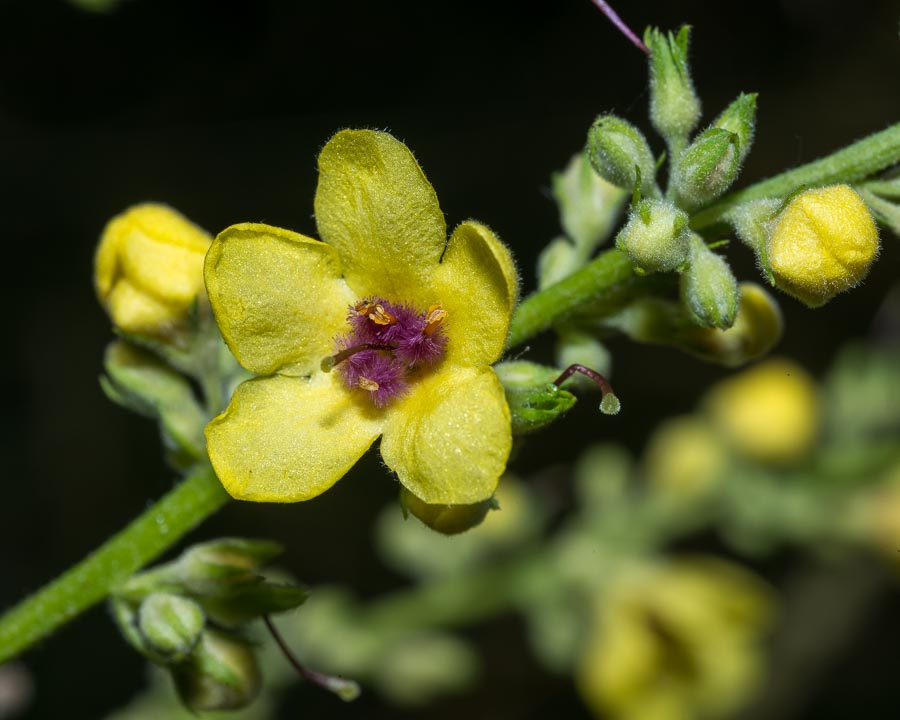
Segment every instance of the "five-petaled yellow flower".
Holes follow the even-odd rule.
[[[278,502],[302,501],[321,494],[347,472],[380,435],[382,458],[406,488],[428,504],[466,504],[482,501],[493,494],[511,449],[510,416],[501,384],[491,365],[501,356],[518,291],[516,271],[508,249],[484,226],[469,220],[458,226],[447,242],[445,221],[433,189],[408,149],[387,133],[347,130],[335,135],[321,152],[314,214],[323,243],[280,228],[250,223],[232,226],[217,236],[206,259],[205,277],[212,308],[227,344],[243,366],[260,377],[240,384],[225,412],[210,423],[206,432],[210,459],[225,488],[237,499]]]

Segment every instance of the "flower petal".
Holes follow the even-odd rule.
[[[310,499],[327,490],[351,468],[379,435],[381,420],[372,408],[352,400],[336,373],[317,373],[312,380],[278,375],[246,381],[238,387],[227,410],[211,421],[206,430],[208,453],[216,473],[228,492],[237,499],[267,502],[292,502]]]
[[[497,376],[490,367],[464,368],[445,365],[440,371],[419,381],[409,396],[392,409],[386,421],[381,451],[385,463],[397,473],[402,484],[423,501],[430,504],[470,504],[487,499],[492,495],[503,472],[511,449],[510,416],[503,389]]]
[[[436,299],[448,313],[445,322],[447,334],[450,340],[447,346],[447,359],[451,362],[467,365],[491,364],[499,358],[505,345],[511,314],[518,298],[518,279],[514,263],[508,250],[488,227],[472,221],[467,221],[456,228],[450,240],[441,264],[432,279],[431,285]]]
[[[269,374],[277,371],[295,375],[306,374],[318,368],[322,358],[333,351],[334,338],[345,324],[347,310],[354,297],[340,278],[340,264],[335,250],[320,242],[289,231],[267,225],[246,223],[233,226],[220,233],[209,250],[205,266],[205,277],[209,296],[218,324],[229,347],[243,367],[257,374]]]
[[[334,136],[319,155],[319,179],[315,202],[315,213],[320,236],[339,252],[348,285],[361,297],[372,295],[418,302],[418,297],[410,297],[412,289],[423,288],[439,260],[446,242],[446,225],[435,193],[412,154],[405,145],[386,133],[363,130],[345,130]]]

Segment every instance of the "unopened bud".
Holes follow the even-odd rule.
[[[277,543],[264,540],[250,540],[242,538],[223,538],[217,540],[195,545],[184,552],[177,562],[178,575],[183,585],[191,592],[203,595],[227,594],[234,586],[259,578],[258,568],[281,553],[283,548]]]
[[[858,284],[867,274],[879,251],[878,232],[869,209],[857,193],[849,185],[835,185],[802,192],[791,199],[776,219],[766,245],[766,260],[777,287],[812,307],[821,306],[838,294]]]
[[[689,209],[697,208],[717,198],[732,184],[739,174],[741,160],[738,134],[719,128],[711,128],[700,135],[679,157],[676,162],[673,180],[676,194],[681,205]]]
[[[257,695],[261,685],[261,681],[254,650],[249,644],[233,636],[217,631],[208,630],[203,633],[200,641],[187,661],[172,668],[173,679],[181,699],[190,710],[197,712],[238,709],[247,706]]]
[[[654,197],[660,195],[655,181],[656,163],[651,150],[643,133],[625,120],[613,115],[602,115],[597,118],[589,131],[587,151],[591,164],[600,177],[620,188],[630,191],[639,189],[642,195]]]
[[[633,185],[626,191],[610,183],[593,170],[586,153],[582,152],[574,156],[564,171],[553,174],[551,188],[559,210],[561,225],[566,234],[583,254],[588,254],[600,244],[607,240],[620,214],[623,203],[633,189]]]
[[[687,214],[669,202],[661,200],[641,200],[633,211],[628,221],[617,237],[616,244],[618,248],[627,254],[639,272],[649,273],[674,271],[682,267],[688,259],[690,234]]]
[[[413,515],[429,528],[444,535],[455,535],[466,531],[478,526],[483,522],[489,511],[496,508],[496,503],[492,498],[478,503],[461,505],[427,504],[407,489],[402,487],[400,497],[401,506],[405,512]]]
[[[688,64],[689,26],[683,26],[676,36],[670,32],[666,34],[655,28],[648,28],[643,40],[651,52],[650,63],[650,117],[655,128],[670,144],[683,142],[696,126],[701,114],[700,102],[694,90]]]
[[[680,292],[682,300],[696,322],[701,326],[727,329],[733,325],[738,309],[738,289],[737,282],[728,264],[723,257],[711,251],[699,236],[694,235],[691,239],[690,260],[689,265],[681,276]]]
[[[150,595],[141,602],[138,611],[137,622],[140,633],[156,661],[167,664],[183,660],[190,654],[199,640],[205,625],[206,619],[203,610],[195,601],[183,596],[167,592],[158,592]]]
[[[199,296],[205,296],[203,273],[204,258],[212,239],[207,233],[170,207],[159,204],[144,204],[133,207],[112,219],[104,229],[95,258],[95,286],[98,297],[115,325],[125,332],[172,341],[186,325],[190,309]]]
[[[558,237],[549,243],[540,253],[537,265],[538,287],[542,289],[562,280],[579,268],[582,262],[576,247],[566,237]]]

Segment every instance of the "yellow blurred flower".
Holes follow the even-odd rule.
[[[886,556],[896,562],[900,551],[900,465],[890,470],[878,486],[855,497],[850,508],[850,523],[858,535],[886,554]]]
[[[490,365],[501,355],[518,290],[514,265],[507,249],[485,226],[469,221],[458,226],[447,242],[445,221],[434,192],[408,148],[386,133],[344,130],[331,139],[320,155],[315,211],[322,242],[285,230],[260,224],[240,224],[227,229],[216,238],[206,260],[206,281],[211,303],[226,342],[244,368],[265,377],[246,381],[237,389],[227,410],[207,426],[208,452],[218,476],[234,498],[288,503],[316,497],[344,475],[379,436],[382,458],[408,490],[425,503],[455,505],[475,504],[492,496],[511,449],[510,416],[502,386]]]
[[[835,185],[802,192],[791,200],[776,219],[766,245],[766,261],[778,287],[812,307],[820,306],[838,294],[858,284],[866,275],[879,250],[878,232],[870,211],[860,196],[849,185]]]
[[[758,684],[765,666],[761,641],[773,611],[773,599],[767,586],[759,578],[736,566],[709,557],[667,562],[628,570],[614,580],[598,604],[594,624],[577,670],[578,689],[588,704],[597,714],[617,720],[684,720],[726,717],[747,700]]]
[[[111,219],[104,230],[95,257],[95,286],[98,297],[116,326],[129,333],[153,336],[169,336],[184,324],[190,307],[204,291],[203,274],[204,257],[212,240],[210,235],[170,207],[159,204],[140,204]]]
[[[810,451],[818,436],[820,424],[817,388],[814,381],[803,368],[786,359],[770,359],[720,383],[709,392],[706,404],[712,423],[738,452],[760,462],[786,463],[800,459]]]
[[[670,419],[657,429],[650,441],[644,455],[645,477],[653,488],[674,496],[689,497],[702,494],[715,484],[724,465],[724,455],[721,443],[714,431],[703,420],[690,416]]]

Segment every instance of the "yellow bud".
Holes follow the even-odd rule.
[[[112,219],[104,229],[95,257],[95,286],[99,299],[117,327],[126,332],[166,338],[185,323],[190,305],[204,292],[203,265],[206,252],[211,242],[210,235],[168,206],[157,204],[143,204],[133,207]]]
[[[859,195],[849,185],[836,185],[802,192],[791,200],[776,219],[766,245],[766,260],[778,287],[812,307],[823,305],[836,295],[858,284],[866,275],[879,250],[878,233],[869,209]]]
[[[644,466],[646,478],[651,487],[671,496],[687,498],[703,494],[716,483],[724,466],[724,457],[722,446],[714,431],[703,421],[690,416],[668,420],[655,433],[651,439],[645,454]]]
[[[784,359],[772,359],[743,372],[713,388],[707,399],[707,408],[712,418],[713,425],[720,430],[731,445],[743,455],[762,462],[787,463],[803,457],[812,447],[818,435],[819,426],[817,389],[813,380],[800,366]]]

